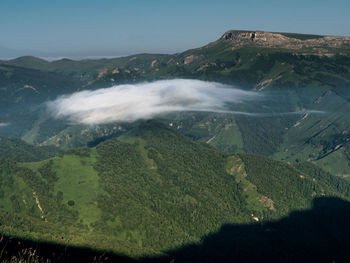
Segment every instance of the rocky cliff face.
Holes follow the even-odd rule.
[[[233,43],[233,48],[237,48],[248,45],[255,45],[259,47],[274,48],[280,48],[294,50],[299,50],[306,49],[314,53],[318,53],[324,55],[330,55],[335,52],[331,52],[330,49],[350,48],[350,37],[327,36],[307,35],[299,34],[279,33],[275,33],[260,31],[236,31],[232,30],[227,32],[219,39],[222,41],[229,41]]]

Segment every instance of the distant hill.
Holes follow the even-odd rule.
[[[48,53],[35,50],[27,49],[21,49],[11,48],[3,46],[0,45],[0,59],[13,59],[22,56],[32,55],[33,56],[48,56]]]
[[[19,139],[0,136],[0,158],[4,158],[9,159],[20,162],[33,162],[42,160],[47,159],[55,155],[60,151],[54,147],[44,147],[34,146],[27,143]]]
[[[306,66],[305,62],[309,60],[308,67],[320,67],[317,61],[324,61],[328,63],[346,63],[346,61],[339,62],[350,55],[350,38],[346,37],[313,35],[292,33],[275,33],[260,31],[248,31],[232,30],[224,33],[218,40],[202,47],[171,55],[149,54],[138,54],[121,58],[93,60],[89,59],[78,61],[65,59],[49,62],[29,57],[23,57],[8,61],[2,61],[5,64],[47,71],[63,73],[86,80],[90,84],[116,84],[125,82],[174,77],[188,77],[245,84],[256,84],[260,88],[265,88],[275,82],[277,77],[286,78],[293,65],[302,68]],[[292,72],[294,76],[303,75],[302,71]],[[268,77],[272,77],[272,81],[264,82]],[[344,74],[339,71],[335,71],[336,74]]]
[[[91,141],[113,134],[113,127],[122,124],[116,123],[106,128],[106,132],[102,130],[85,132],[86,127],[71,126],[64,122],[51,119],[42,103],[61,95],[87,89],[93,89],[126,83],[136,83],[161,79],[190,78],[214,81],[235,85],[241,88],[272,95],[276,100],[267,102],[263,107],[269,109],[272,116],[261,117],[209,114],[179,114],[163,120],[165,124],[173,123],[177,131],[199,141],[208,142],[219,149],[233,153],[243,151],[249,153],[260,154],[291,162],[310,160],[333,173],[346,178],[350,175],[350,139],[348,135],[350,131],[348,114],[350,94],[348,88],[350,84],[350,38],[346,37],[255,31],[229,30],[216,40],[202,47],[171,55],[157,54],[138,54],[120,58],[76,61],[68,59],[49,62],[33,57],[23,57],[8,61],[0,61],[0,122],[12,123],[8,127],[0,129],[2,135],[19,137],[31,143],[47,145],[58,145],[63,148],[85,146]],[[278,115],[279,112],[292,112],[304,110],[314,111],[325,114]],[[259,113],[263,108],[257,108]]]
[[[219,230],[223,224],[249,224],[277,219],[287,215],[292,211],[310,209],[314,198],[322,196],[335,196],[346,200],[350,198],[350,183],[343,179],[335,177],[310,164],[301,165],[297,167],[261,156],[242,154],[234,155],[221,152],[205,144],[194,141],[170,130],[158,122],[150,121],[140,125],[117,139],[106,140],[94,148],[83,148],[70,150],[63,155],[44,161],[32,163],[17,163],[7,160],[1,160],[0,167],[0,233],[33,240],[50,241],[65,245],[79,246],[111,251],[135,257],[160,254],[167,250],[179,248],[189,243],[198,242],[207,235]]]

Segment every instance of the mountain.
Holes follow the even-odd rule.
[[[266,112],[268,116],[243,116],[228,114],[194,113],[180,113],[157,118],[182,134],[202,142],[207,142],[221,150],[233,153],[244,152],[264,155],[291,162],[311,160],[333,174],[346,178],[350,175],[349,133],[350,129],[348,116],[350,95],[348,89],[350,77],[350,38],[344,37],[232,30],[226,32],[217,40],[202,47],[173,55],[153,54],[142,54],[112,59],[86,60],[77,61],[66,59],[50,62],[33,57],[22,57],[7,61],[0,61],[0,122],[9,123],[6,127],[0,127],[0,135],[19,137],[30,143],[44,145],[55,145],[64,149],[89,145],[93,142],[109,136],[119,136],[121,132],[116,132],[115,126],[127,131],[132,126],[121,122],[95,127],[75,126],[66,121],[53,119],[47,111],[45,103],[61,95],[83,90],[92,90],[118,84],[178,78],[192,78],[220,82],[236,86],[243,89],[256,91],[271,98],[260,105],[250,105],[242,111],[249,110],[256,112]],[[279,115],[278,112],[304,112],[304,114]]]
[[[63,155],[39,162],[21,163],[2,159],[0,166],[0,234],[39,241],[104,250],[137,258],[147,255],[166,255],[169,251],[191,243],[198,243],[206,236],[219,230],[224,224],[249,224],[280,219],[293,211],[311,209],[315,198],[325,196],[337,197],[348,201],[350,197],[350,183],[343,179],[333,176],[310,163],[301,163],[297,166],[256,155],[223,153],[206,144],[194,141],[167,128],[158,122],[150,121],[141,124],[116,139],[107,140],[92,148],[71,149]]]
[[[294,78],[299,81],[306,77],[310,70],[315,69],[315,81],[319,80],[320,76],[326,73],[331,76],[348,74],[348,62],[347,58],[350,54],[350,38],[346,37],[324,36],[284,33],[274,33],[258,31],[228,31],[216,41],[199,48],[172,55],[148,54],[139,54],[131,56],[112,59],[86,60],[77,61],[66,59],[55,61],[38,63],[31,57],[24,57],[2,62],[4,64],[66,74],[87,81],[88,85],[96,84],[107,85],[135,81],[149,80],[163,78],[186,77],[228,82],[245,85],[250,84],[256,85],[258,89],[265,88],[277,81],[281,86],[286,80],[290,81]]]

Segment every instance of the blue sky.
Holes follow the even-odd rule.
[[[200,46],[217,39],[226,31],[230,29],[242,29],[307,33],[350,36],[350,19],[348,13],[350,9],[350,0],[296,0],[292,1],[276,0],[246,0],[242,1],[214,0],[209,1],[183,0],[172,1],[160,0],[72,0],[0,0],[0,46],[14,49],[37,50],[53,54],[120,55],[143,52],[162,53],[173,53]]]

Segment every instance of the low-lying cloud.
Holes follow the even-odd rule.
[[[228,109],[227,105],[246,103],[246,102],[256,100],[262,97],[261,93],[240,90],[220,83],[195,80],[176,79],[172,80],[165,80],[148,83],[121,85],[117,85],[110,88],[99,89],[94,91],[83,91],[68,95],[62,96],[55,100],[48,103],[50,109],[57,118],[67,118],[72,121],[79,123],[90,124],[98,124],[118,121],[131,122],[141,119],[149,119],[161,114],[179,111],[198,111],[249,114],[244,112],[233,112]]]
[[[3,127],[8,126],[10,124],[8,123],[1,123],[0,121],[0,128]]]

